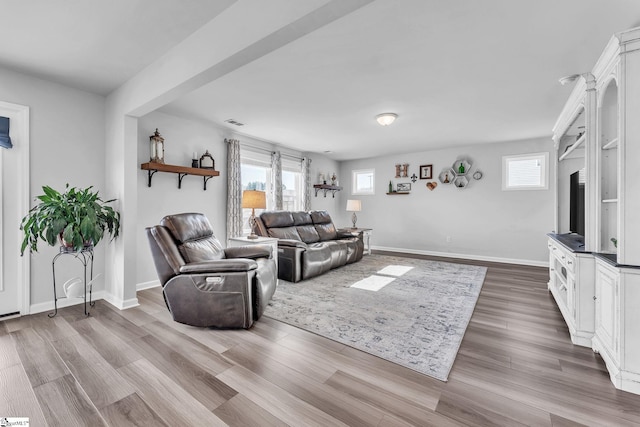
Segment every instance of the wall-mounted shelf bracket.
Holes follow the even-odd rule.
[[[151,187],[152,179],[153,175],[158,171],[156,170],[148,170],[148,187]]]
[[[208,180],[212,178],[212,176],[206,176],[204,177],[203,178],[204,183],[203,185],[203,189],[205,192],[207,188],[207,184]]]
[[[148,170],[148,187],[151,187],[152,177],[158,171],[162,172],[175,173],[178,175],[178,187],[180,190],[183,178],[188,175],[202,176],[204,181],[203,189],[206,191],[207,181],[214,176],[219,176],[219,171],[203,168],[195,168],[149,162],[141,164],[141,170]]]
[[[182,181],[183,178],[189,174],[185,173],[178,173],[178,189],[181,189],[181,185]]]
[[[342,190],[342,187],[333,185],[325,184],[317,184],[313,186],[315,190],[315,196],[317,197],[319,189],[320,190],[322,190],[324,194],[325,199],[326,198],[327,192],[331,190],[332,196],[334,199],[335,197],[335,193]]]

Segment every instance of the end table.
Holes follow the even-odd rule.
[[[365,247],[364,254],[370,255],[372,253],[371,248],[371,237],[373,229],[369,228],[357,228],[347,227],[345,228],[338,229],[339,232],[346,232],[350,233],[355,236],[362,234],[363,240]]]

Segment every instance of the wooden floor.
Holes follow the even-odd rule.
[[[83,316],[81,306],[67,307],[51,320],[44,313],[0,322],[0,417],[30,417],[31,426],[116,426],[137,425],[160,426],[330,426],[335,425],[368,426],[538,425],[543,426],[597,425],[601,426],[640,425],[640,396],[616,390],[611,384],[602,359],[589,349],[572,345],[564,322],[546,287],[548,270],[542,268],[464,261],[489,267],[484,286],[447,383],[441,382],[354,349],[264,317],[248,331],[220,331],[188,327],[171,321],[159,288],[139,292],[140,307],[121,311],[100,300],[89,317]]]

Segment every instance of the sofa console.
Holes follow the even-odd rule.
[[[327,211],[294,212],[286,211],[266,211],[256,218],[256,233],[261,236],[278,238],[278,277],[283,280],[297,282],[322,274],[330,270],[362,259],[364,249],[364,245],[361,234],[354,237],[352,233],[338,231]]]

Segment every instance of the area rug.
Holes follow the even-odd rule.
[[[277,290],[264,315],[328,338],[446,382],[487,273],[485,267],[373,254],[365,257],[359,262],[335,269],[315,278],[296,283],[280,280]]]

